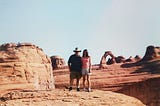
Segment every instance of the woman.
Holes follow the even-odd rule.
[[[90,80],[91,68],[91,59],[88,53],[87,49],[85,49],[84,51],[83,49],[83,54],[81,59],[82,61],[82,69],[83,83],[83,88],[85,92],[87,90],[89,93],[91,90],[91,84]],[[86,89],[85,82],[87,78],[88,89]]]

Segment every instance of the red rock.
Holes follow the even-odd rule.
[[[3,91],[9,90],[18,89],[45,90],[54,89],[54,78],[53,78],[51,62],[50,58],[46,55],[44,53],[40,48],[32,44],[28,43],[20,43],[18,44],[8,43],[0,46],[0,89],[1,93]]]
[[[65,62],[63,58],[59,56],[51,56],[52,65],[53,69],[64,68],[65,66]]]
[[[160,47],[148,46],[146,50],[146,52],[142,60],[142,61],[146,61],[151,60],[157,58],[159,58],[160,56]]]
[[[112,53],[111,51],[106,51],[102,57],[100,63],[100,68],[103,69],[101,68],[106,68],[107,66],[107,64],[111,64],[116,63],[115,58],[115,57]],[[106,60],[107,56],[110,56],[111,58],[110,57],[106,63]]]
[[[93,91],[96,89],[107,91],[112,91],[125,94],[129,96],[131,96],[137,98],[142,101],[145,105],[150,106],[159,106],[160,104],[160,89],[159,91],[160,87],[160,58],[158,58],[145,62],[134,62],[118,64],[107,65],[107,68],[103,69],[99,69],[98,67],[94,66],[93,65],[91,79],[91,83]],[[60,70],[54,71],[55,79],[55,86],[58,88],[64,88],[65,86],[69,86],[69,70],[67,69],[63,70]],[[81,85],[82,88],[82,83]],[[82,82],[82,78],[81,81]]]

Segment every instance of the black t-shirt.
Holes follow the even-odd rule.
[[[81,57],[74,54],[70,56],[68,61],[68,65],[70,65],[71,71],[79,71],[79,73],[82,69]]]

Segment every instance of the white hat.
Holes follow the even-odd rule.
[[[73,52],[81,52],[81,50],[80,50],[76,47],[74,51],[73,49]]]

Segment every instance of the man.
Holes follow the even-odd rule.
[[[77,48],[75,48],[74,52],[73,50],[74,54],[69,57],[68,63],[70,74],[70,86],[69,91],[73,90],[72,89],[73,84],[74,80],[75,79],[76,79],[76,83],[77,91],[80,91],[80,79],[82,76],[82,72],[81,71],[82,69],[81,56],[78,54],[82,51]]]

